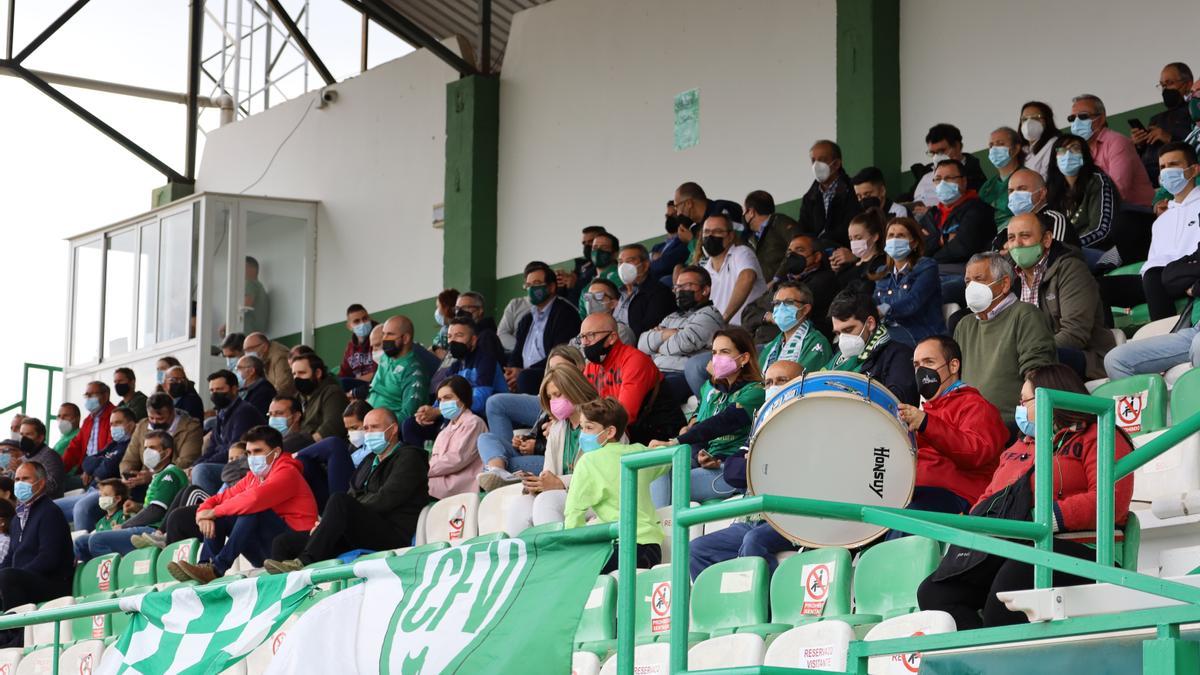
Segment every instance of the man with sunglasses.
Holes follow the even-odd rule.
[[[1184,140],[1194,127],[1189,111],[1189,101],[1194,97],[1192,92],[1194,85],[1193,72],[1187,64],[1180,62],[1168,63],[1161,71],[1157,85],[1166,109],[1150,117],[1148,129],[1131,128],[1131,137],[1140,154],[1143,164],[1152,182],[1157,183],[1159,170],[1158,161],[1160,148],[1167,143]]]
[[[1087,140],[1094,161],[1115,183],[1123,202],[1149,208],[1152,202],[1154,190],[1144,166],[1132,141],[1108,127],[1105,107],[1100,98],[1091,94],[1083,94],[1073,98],[1071,113],[1066,119],[1070,124],[1071,133]]]

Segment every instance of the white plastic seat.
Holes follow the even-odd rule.
[[[272,660],[282,647],[288,632],[299,618],[293,615],[282,624],[280,628],[249,654],[245,659],[247,675],[260,675],[266,672]]]
[[[19,663],[23,655],[24,648],[6,648],[0,650],[0,675],[11,675],[16,672]]]
[[[89,674],[98,670],[104,650],[103,640],[97,639],[88,639],[77,642],[62,652],[59,661],[59,673],[72,673]]]
[[[703,524],[703,533],[707,535],[727,527],[736,519],[732,518],[729,518],[708,522]],[[731,501],[743,498],[741,494],[724,500],[725,501]]]
[[[1200,490],[1200,435],[1194,434],[1136,470],[1133,489],[1133,500],[1143,502],[1153,502],[1156,498],[1172,495],[1182,495],[1190,491]],[[1140,448],[1166,431],[1165,429],[1144,434],[1133,438],[1134,448]]]
[[[1099,378],[1101,379],[1090,380],[1085,383],[1085,387],[1089,394],[1101,386],[1109,382],[1111,380],[1108,378]]]
[[[38,607],[33,603],[27,603],[9,609],[7,612],[4,612],[5,615],[12,615],[25,613],[35,611]],[[29,646],[35,644],[33,636],[33,626],[26,626],[23,630],[24,645]]]
[[[572,656],[572,666],[571,675],[599,675],[601,668],[601,663],[599,657],[595,654],[589,652],[575,651]]]
[[[432,505],[425,524],[426,543],[443,541],[455,545],[478,535],[478,514],[480,502],[478,493],[470,492],[451,496],[443,499]]]
[[[426,538],[426,526],[428,515],[433,505],[426,505],[419,514],[416,526],[413,545],[418,546],[427,543]]]
[[[507,520],[507,514],[513,502],[522,495],[523,486],[520,482],[498,488],[486,494],[479,504],[478,519],[478,534],[483,535],[504,531]],[[519,536],[520,532],[505,532],[509,537]]]
[[[661,546],[662,552],[662,563],[669,563],[671,560],[672,519],[673,515],[672,507],[669,505],[655,510],[665,537],[664,541]],[[696,525],[689,528],[689,541],[694,540],[704,534],[704,530],[703,525]],[[697,502],[690,502],[691,507],[699,506]]]
[[[1169,334],[1174,327],[1178,323],[1179,315],[1153,321],[1140,327],[1134,334],[1130,341],[1135,341],[1151,337]]]
[[[634,656],[635,672],[639,675],[669,675],[670,647],[669,643],[651,643],[636,646]],[[617,654],[609,657],[600,671],[600,675],[617,675]]]
[[[32,626],[33,632],[33,644],[37,645],[54,643],[54,622],[38,624]],[[40,609],[46,610],[72,606],[76,604],[74,596],[65,596],[45,602]],[[74,640],[70,621],[62,621],[60,630],[59,641],[63,643]]]
[[[960,305],[956,303],[945,303],[942,307],[943,319],[948,322],[951,316],[962,309]]]
[[[1169,390],[1173,388],[1177,380],[1194,367],[1189,361],[1175,366],[1166,371],[1164,375],[1164,380]]]
[[[956,631],[956,624],[949,613],[938,611],[921,611],[895,617],[886,620],[872,628],[863,639],[869,641],[908,637],[920,634],[929,635],[947,633]],[[869,658],[868,671],[871,675],[908,675],[919,670],[921,655],[918,651],[913,653],[888,655]]]
[[[765,653],[765,642],[761,636],[750,633],[734,633],[704,640],[690,649],[688,653],[688,671],[723,668],[755,667],[763,664]]]
[[[795,668],[806,668],[810,670],[842,672],[846,670],[849,643],[855,639],[854,630],[848,623],[836,620],[829,620],[798,626],[778,635],[767,650],[763,662],[764,666]]]
[[[51,675],[53,672],[53,650],[50,648],[39,648],[22,657],[18,664],[14,675]]]
[[[1125,333],[1121,329],[1111,328],[1110,331],[1113,335],[1115,343],[1118,346],[1126,343],[1128,339]]]

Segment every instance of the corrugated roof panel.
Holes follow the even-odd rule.
[[[462,36],[478,51],[477,41],[479,16],[477,0],[385,0],[389,5],[434,37],[440,40],[453,36]],[[551,1],[547,0],[492,0],[492,27],[491,50],[495,70],[502,61],[514,13]]]

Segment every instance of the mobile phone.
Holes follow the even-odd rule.
[[[131,479],[137,475],[137,473],[135,472],[123,472],[122,477],[126,479]]]
[[[1142,122],[1136,118],[1131,118],[1128,120],[1128,124],[1131,129],[1135,129],[1145,131],[1146,129]]]
[[[530,434],[526,434],[521,438],[524,440],[535,440],[537,436],[536,435],[535,433],[528,433]]]

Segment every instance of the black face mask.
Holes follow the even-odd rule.
[[[586,359],[590,362],[598,365],[602,363],[611,349],[611,345],[606,345],[607,337],[582,349]]]
[[[210,394],[210,399],[214,407],[218,410],[222,410],[228,407],[233,402],[233,398],[230,394],[222,392],[218,392]]]
[[[685,312],[689,311],[697,306],[698,302],[696,296],[696,291],[690,290],[681,290],[676,293],[676,302],[679,310]]]
[[[131,390],[131,385],[127,383],[120,383],[114,385],[114,390],[117,395],[123,398],[129,394]]]
[[[1184,105],[1185,103],[1184,96],[1177,90],[1170,88],[1163,88],[1161,93],[1163,102],[1167,109],[1172,110]]]
[[[942,383],[938,370],[922,366],[917,368],[915,372],[915,377],[919,394],[927,401],[932,400],[936,395]]]
[[[39,449],[39,444],[35,441],[23,435],[19,441],[21,450],[25,455],[30,456],[34,455]]]
[[[151,429],[159,431],[165,431],[170,427],[170,423],[150,423],[149,426]]]
[[[294,378],[294,383],[298,392],[303,395],[307,396],[313,393],[316,388],[316,381],[311,378]]]
[[[598,268],[606,268],[612,264],[613,260],[613,253],[605,250],[593,250],[591,259],[594,265]]]
[[[874,208],[881,208],[882,204],[881,199],[871,196],[861,199],[859,202],[863,210]]]
[[[808,261],[805,257],[798,255],[789,252],[786,256],[783,265],[783,272],[788,275],[797,276],[804,272],[808,265]]]
[[[703,249],[710,257],[714,257],[722,253],[725,249],[724,237],[720,236],[710,235],[703,238]]]
[[[590,261],[591,259],[592,248],[591,244],[583,244],[582,250],[583,252],[583,257],[586,261]]]
[[[383,340],[381,346],[384,353],[389,357],[394,358],[400,354],[400,348],[397,341],[393,340]]]
[[[454,341],[450,341],[448,344],[448,351],[452,358],[459,360],[463,359],[468,356],[471,350],[467,343]]]
[[[169,395],[175,398],[180,398],[187,392],[186,383],[177,383],[179,382],[169,385],[168,390]]]

